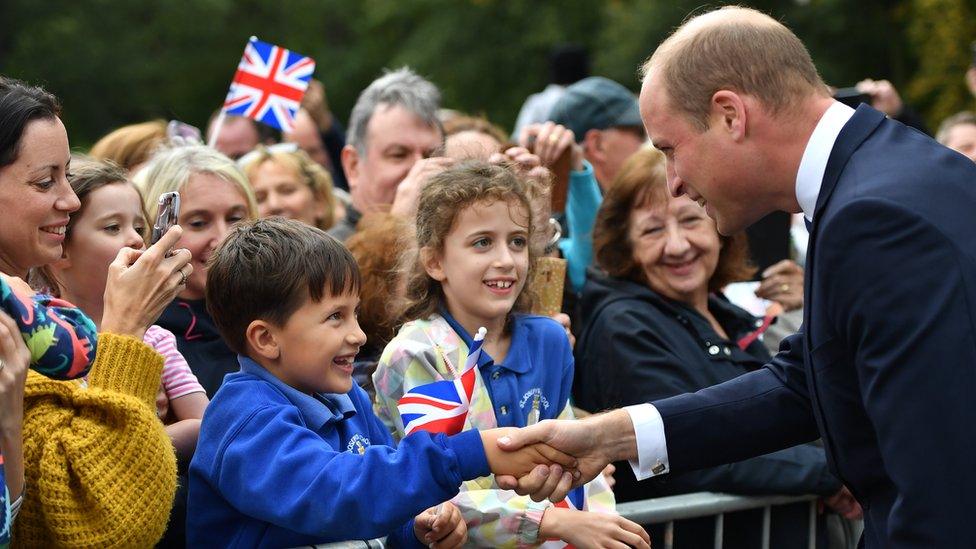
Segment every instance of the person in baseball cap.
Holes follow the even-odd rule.
[[[626,159],[640,148],[646,139],[636,96],[629,90],[620,84],[604,77],[588,77],[566,88],[565,92],[553,107],[549,117],[552,121],[573,131],[576,141],[582,146],[585,159],[591,164],[598,183],[604,189],[615,177]]]

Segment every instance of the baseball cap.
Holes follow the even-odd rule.
[[[604,77],[589,77],[567,87],[564,93],[552,108],[548,119],[573,130],[577,142],[582,142],[586,132],[592,129],[602,130],[613,127],[628,126],[643,126],[636,97],[632,92],[620,84]]]

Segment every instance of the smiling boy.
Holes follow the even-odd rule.
[[[386,536],[394,545],[407,546],[438,541],[448,547],[464,540],[465,528],[453,506],[436,516],[428,509],[457,495],[461,482],[503,470],[525,475],[538,464],[556,461],[572,466],[573,460],[540,445],[521,455],[501,457],[495,442],[506,430],[470,431],[451,437],[418,433],[404,439],[396,450],[389,432],[373,414],[368,397],[351,379],[353,359],[366,339],[356,319],[360,278],[354,258],[340,243],[319,230],[295,221],[273,218],[238,224],[214,253],[208,271],[206,303],[226,343],[240,355],[241,371],[228,375],[207,409],[190,472],[187,530],[189,546],[285,547]]]

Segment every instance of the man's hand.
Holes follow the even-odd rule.
[[[500,447],[507,451],[518,450],[529,444],[543,443],[555,449],[576,457],[579,474],[572,483],[566,483],[564,478],[555,478],[553,470],[543,477],[538,470],[529,475],[500,476],[496,471],[496,481],[500,488],[514,490],[521,495],[528,495],[537,502],[547,498],[554,502],[563,500],[571,488],[590,481],[603,471],[608,464],[614,461],[637,458],[636,436],[629,413],[621,409],[577,420],[547,420],[526,428],[516,430],[498,441]]]
[[[763,273],[763,280],[755,292],[758,297],[774,301],[780,303],[786,311],[792,311],[803,307],[804,271],[799,265],[790,260],[783,260],[766,269]]]
[[[859,92],[870,96],[872,107],[883,112],[890,117],[895,117],[902,113],[904,105],[900,96],[894,86],[888,80],[878,80],[866,79],[859,82],[855,86]]]
[[[445,502],[437,506],[428,509],[415,517],[414,526],[414,532],[417,539],[429,547],[437,549],[450,549],[462,547],[467,542],[467,527],[458,508],[450,502]]]
[[[863,511],[860,505],[846,486],[842,486],[841,490],[832,496],[823,499],[823,504],[838,514],[849,520],[855,520],[863,518]]]
[[[549,476],[549,471],[557,469],[561,472],[565,470],[575,470],[578,462],[574,457],[536,441],[527,441],[516,448],[504,451],[500,448],[499,439],[513,437],[520,429],[509,427],[480,431],[490,470],[496,475],[522,477],[534,472],[539,473],[545,468],[545,476]]]
[[[319,80],[312,79],[309,84],[301,103],[301,107],[306,110],[321,132],[327,132],[331,127],[333,123],[333,118],[327,102],[324,86]]]
[[[531,151],[540,158],[543,166],[551,168],[568,148],[572,148],[571,164],[572,170],[579,171],[583,169],[583,151],[581,146],[576,143],[575,136],[572,130],[551,122],[546,122],[541,124],[531,124],[523,128],[519,136],[519,146]]]
[[[413,219],[416,214],[420,194],[425,184],[430,177],[446,169],[454,164],[455,160],[445,157],[433,157],[417,161],[411,168],[404,180],[398,185],[390,213],[408,219]]]

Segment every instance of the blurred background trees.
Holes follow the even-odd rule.
[[[360,90],[386,67],[410,65],[442,87],[445,106],[488,116],[492,120],[510,128],[524,98],[547,84],[546,54],[554,44],[570,42],[585,45],[591,53],[592,74],[608,76],[637,91],[637,67],[663,38],[693,10],[703,10],[701,0],[562,0],[361,0],[355,3],[342,0],[168,0],[4,0],[0,5],[0,73],[44,85],[64,100],[66,122],[73,145],[84,147],[115,126],[157,117],[177,118],[202,127],[223,98],[247,38],[252,34],[316,58],[316,77],[324,82],[332,110],[344,122]],[[934,128],[944,116],[974,105],[962,78],[972,59],[970,43],[976,36],[976,0],[759,0],[746,3],[781,18],[806,42],[826,82],[843,88],[867,77],[889,79]]]

